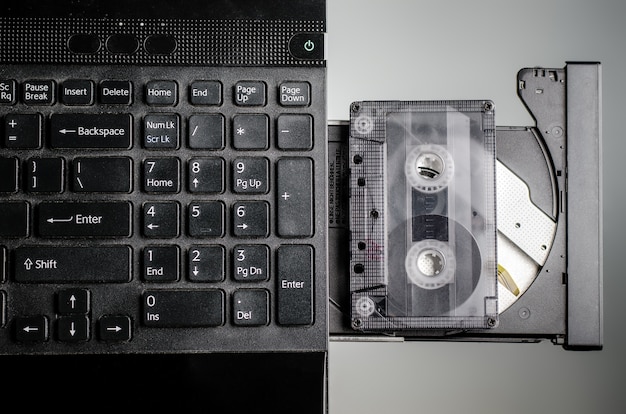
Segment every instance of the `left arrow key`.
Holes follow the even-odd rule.
[[[21,342],[43,342],[48,340],[49,333],[48,332],[48,321],[46,317],[42,315],[37,315],[33,316],[19,316],[14,318],[13,323],[14,332],[16,341]]]

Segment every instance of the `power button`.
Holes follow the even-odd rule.
[[[297,59],[316,60],[324,60],[324,37],[323,33],[298,33],[291,38],[289,42],[289,50],[292,56]]]

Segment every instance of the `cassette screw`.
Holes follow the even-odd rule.
[[[496,320],[493,318],[488,318],[487,323],[489,327],[493,327],[496,326]]]
[[[355,113],[360,111],[361,107],[360,108],[360,104],[356,103],[353,103],[351,106],[351,108],[352,112],[356,112]]]
[[[352,324],[353,328],[355,328],[357,329],[361,327],[362,323],[362,321],[360,319],[356,318],[354,320],[353,318]]]
[[[489,112],[493,110],[494,108],[494,104],[492,102],[486,101],[488,102],[484,102],[483,107],[483,108],[485,112]]]

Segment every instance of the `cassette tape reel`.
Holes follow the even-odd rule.
[[[352,104],[349,145],[350,168],[350,208],[351,248],[350,267],[351,317],[353,328],[366,332],[426,329],[484,329],[494,327],[498,320],[495,190],[496,147],[493,104],[489,101],[391,102],[360,102]]]

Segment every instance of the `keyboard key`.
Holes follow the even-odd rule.
[[[143,232],[144,236],[152,238],[171,238],[178,237],[179,233],[180,224],[179,212],[180,208],[178,202],[151,202],[143,204]]]
[[[255,157],[242,157],[234,160],[233,165],[232,180],[233,192],[237,193],[256,194],[266,194],[269,190],[269,161],[267,158]]]
[[[190,92],[189,97],[191,105],[221,105],[222,101],[222,84],[218,81],[194,81],[190,86]]]
[[[50,143],[53,148],[82,148],[105,149],[129,149],[132,144],[132,116],[128,114],[53,114],[50,118]]]
[[[98,336],[100,340],[110,342],[123,342],[130,341],[132,337],[132,322],[129,316],[122,315],[103,315],[98,322]]]
[[[22,83],[22,102],[27,105],[51,105],[55,103],[55,82],[51,80],[29,80]]]
[[[89,340],[89,319],[85,316],[72,315],[74,316],[62,316],[57,319],[57,339],[62,342],[67,342],[71,343],[84,342]]]
[[[143,191],[151,193],[177,193],[180,189],[180,162],[178,158],[149,158],[144,161],[143,170]]]
[[[90,246],[86,247],[32,246],[18,248],[14,250],[13,270],[16,283],[124,283],[131,281],[131,269],[132,251],[129,246]]]
[[[233,292],[233,312],[232,316],[234,324],[238,326],[263,326],[269,324],[269,291],[262,289],[241,289]]]
[[[176,81],[162,80],[155,80],[147,83],[146,86],[145,98],[148,105],[155,106],[172,106],[176,105],[178,98],[178,87]]]
[[[188,232],[191,237],[223,237],[225,233],[224,225],[225,219],[225,208],[223,203],[219,201],[208,201],[206,202],[195,202],[190,204],[188,210]]]
[[[224,324],[224,304],[225,300],[223,290],[148,290],[143,293],[143,324],[149,327],[177,328],[188,327],[209,327],[220,326]]]
[[[269,140],[269,120],[267,115],[263,114],[241,114],[235,116],[233,120],[233,148],[241,150],[262,150],[268,148]]]
[[[144,119],[144,129],[143,144],[144,148],[153,149],[174,149],[178,148],[179,136],[179,117],[175,114],[152,114],[146,116]]]
[[[18,183],[18,159],[14,157],[6,158],[0,156],[0,193],[12,193],[16,192],[19,188]]]
[[[77,79],[72,80],[65,80],[61,86],[61,102],[66,105],[89,105],[93,104],[94,98],[94,84],[92,80]]]
[[[61,193],[64,189],[64,160],[61,158],[32,158],[27,161],[26,170],[26,191],[33,193]]]
[[[215,245],[213,246],[193,246],[189,249],[188,256],[188,279],[195,282],[222,282],[225,278],[225,250],[223,246]]]
[[[283,150],[310,150],[313,146],[313,120],[311,115],[305,114],[283,114],[278,117],[277,124],[277,146]]]
[[[196,193],[201,193],[218,194],[224,192],[224,159],[215,157],[207,158],[193,158],[189,160],[188,167],[188,180],[189,192]]]
[[[90,312],[91,305],[90,300],[90,291],[86,289],[73,288],[71,289],[65,289],[58,292],[56,297],[57,299],[57,309],[58,313],[63,315],[82,314],[86,314]]]
[[[0,105],[13,105],[16,100],[16,89],[17,91],[16,81],[11,79],[0,79]]]
[[[133,90],[131,81],[113,80],[105,80],[100,83],[99,88],[99,95],[100,103],[105,104],[111,104],[130,105],[132,102]]]
[[[132,206],[130,202],[41,202],[37,209],[37,226],[38,234],[43,237],[130,237],[132,233]]]
[[[233,204],[233,232],[236,237],[267,237],[269,234],[269,203],[262,201],[243,201]]]
[[[233,279],[240,282],[254,282],[267,280],[269,276],[269,247],[265,245],[236,245],[233,251]]]
[[[146,247],[143,251],[143,280],[150,282],[171,282],[179,280],[180,258],[180,250],[178,246],[172,245],[170,246],[152,246]]]
[[[42,315],[37,315],[33,316],[19,316],[14,318],[13,321],[15,337],[16,341],[24,343],[37,342],[43,342],[47,341],[49,337],[48,328],[48,319]]]
[[[277,161],[277,232],[280,237],[312,237],[314,232],[313,225],[313,161],[308,158],[284,158]]]
[[[279,88],[279,103],[283,106],[309,106],[311,101],[310,92],[310,86],[308,82],[283,82]]]
[[[119,193],[128,193],[132,191],[133,176],[132,159],[127,157],[80,157],[73,160],[73,192],[80,192]]]
[[[30,205],[26,202],[0,202],[0,237],[17,238],[22,237],[26,237],[29,235],[30,225],[29,227]]]
[[[144,249],[143,254],[143,279],[148,282],[174,282],[179,279],[180,265],[180,249],[176,246],[149,246]]]
[[[37,113],[33,114],[14,114],[5,115],[4,130],[4,144],[6,148],[15,149],[35,149],[41,147],[42,127],[42,115]]]
[[[266,103],[266,87],[264,82],[258,81],[240,81],[234,87],[234,101],[236,105],[243,106],[264,106]]]
[[[205,115],[193,115],[189,118],[188,125],[188,144],[190,148],[195,149],[222,150],[225,146],[224,132],[225,126],[224,116],[220,114],[207,114]]]
[[[277,253],[277,295],[278,323],[282,325],[311,325],[313,321],[313,263],[314,255],[312,246],[302,245],[283,245],[278,248]]]

